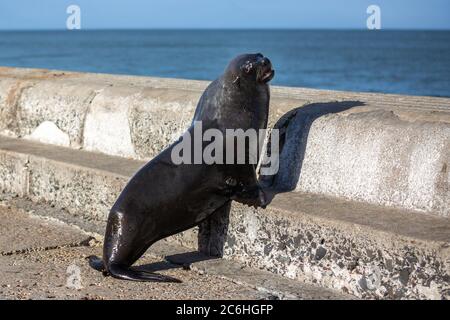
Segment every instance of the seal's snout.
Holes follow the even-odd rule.
[[[271,61],[267,58],[265,57],[261,57],[258,64],[259,64],[258,81],[262,83],[266,83],[268,82],[274,77],[275,71],[273,70]]]

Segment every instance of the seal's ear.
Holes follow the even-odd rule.
[[[240,78],[238,75],[235,80],[234,79],[233,84],[236,84],[239,88],[240,84]]]

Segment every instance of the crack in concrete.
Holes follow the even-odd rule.
[[[93,100],[95,99],[97,95],[101,93],[106,87],[98,90],[94,90],[85,100],[85,104],[86,102],[87,106],[84,113],[82,123],[81,122],[80,138],[79,136],[80,141],[78,143],[80,144],[80,148],[84,148],[84,144],[85,126],[87,117],[90,112]]]
[[[33,247],[15,250],[9,251],[4,251],[0,252],[0,256],[9,256],[29,253],[34,252],[39,252],[66,248],[81,247],[92,247],[96,245],[98,240],[91,236],[79,242],[68,243],[70,244],[39,247]]]
[[[24,91],[32,87],[36,84],[33,82],[22,81],[18,80],[10,90],[7,95],[6,102],[7,108],[11,114],[9,121],[6,124],[6,129],[9,130],[14,131],[14,125],[18,122],[19,116],[20,109],[19,111],[19,103]]]

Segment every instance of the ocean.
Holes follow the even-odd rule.
[[[56,69],[77,71],[210,80],[217,78],[222,72],[229,60],[237,54],[248,52],[260,52],[270,58],[277,73],[271,84],[278,85],[340,90],[393,93],[450,97],[450,31],[375,31],[279,30],[113,30],[109,31],[0,31],[0,66],[9,66]]]

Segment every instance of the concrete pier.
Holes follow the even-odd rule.
[[[264,181],[280,192],[266,210],[256,210],[234,203],[228,216],[214,217],[201,227],[199,242],[197,228],[171,238],[168,242],[190,248],[216,252],[220,250],[228,261],[234,261],[303,283],[311,284],[365,298],[420,298],[441,299],[450,297],[450,169],[450,99],[440,98],[328,91],[299,88],[272,87],[269,127],[281,129],[282,143],[279,173],[273,177],[264,177]],[[190,123],[196,104],[208,82],[187,80],[91,74],[34,69],[0,68],[0,191],[60,208],[68,214],[62,219],[103,224],[110,207],[129,177],[143,164],[180,136]]]

